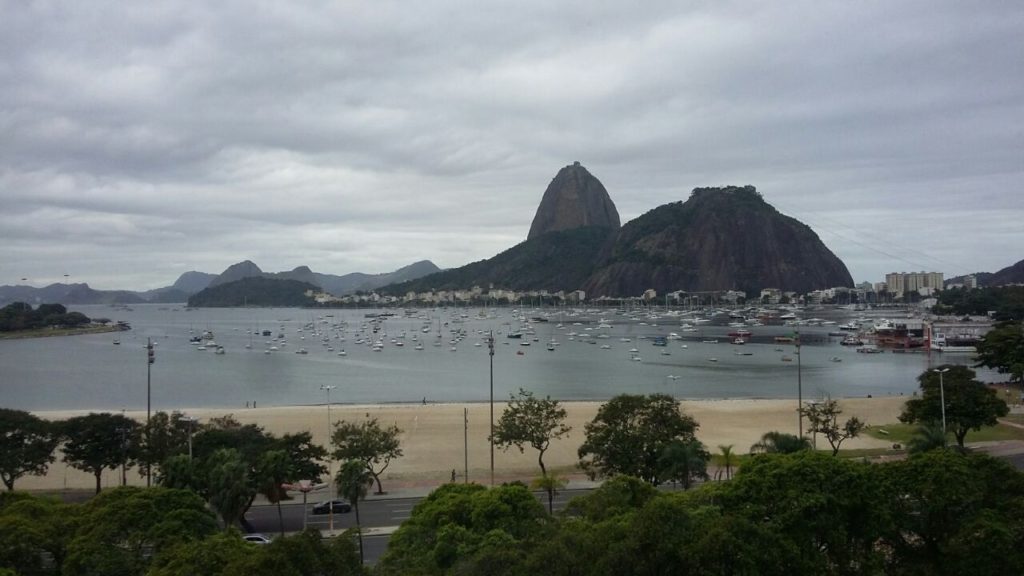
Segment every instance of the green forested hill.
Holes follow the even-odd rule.
[[[606,243],[614,234],[614,230],[604,227],[584,227],[571,230],[550,232],[523,242],[489,259],[480,261],[458,268],[436,273],[411,281],[388,286],[379,291],[386,294],[403,295],[408,291],[423,292],[431,290],[445,290],[468,289],[474,286],[489,287],[516,290],[574,290],[580,287],[593,270]]]
[[[317,287],[311,284],[294,280],[286,280],[257,277],[250,277],[204,289],[188,299],[188,305],[194,307],[276,306],[285,307],[307,306],[313,304],[313,299],[304,294],[309,290],[319,291]]]

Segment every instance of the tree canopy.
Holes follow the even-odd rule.
[[[953,432],[960,448],[964,447],[965,436],[971,430],[980,430],[982,426],[993,426],[997,424],[997,418],[1006,415],[1009,409],[1005,402],[997,396],[997,392],[975,378],[975,372],[968,367],[955,365],[946,365],[937,369],[946,371],[941,374],[935,370],[927,370],[919,375],[920,395],[907,401],[899,418],[902,422],[911,423],[942,424],[942,398],[945,397],[945,417],[948,430]]]
[[[977,346],[976,367],[985,367],[997,370],[1000,374],[1010,374],[1011,381],[1024,382],[1024,321],[1015,323],[1002,323],[996,326],[986,334],[984,338]]]
[[[699,425],[693,418],[683,413],[675,399],[665,394],[653,394],[648,396],[634,395],[618,395],[600,407],[594,419],[585,425],[585,440],[578,450],[580,466],[591,478],[621,474],[636,476],[655,485],[660,482],[661,458],[666,447],[673,441],[691,442],[696,440],[695,433]]]
[[[356,460],[363,462],[369,472],[377,483],[377,494],[383,493],[380,477],[392,460],[402,456],[399,436],[402,431],[395,424],[384,428],[380,425],[377,418],[368,418],[361,422],[337,421],[331,438],[334,448],[333,457],[339,461]]]
[[[827,440],[833,451],[833,456],[838,454],[841,444],[847,439],[857,437],[867,425],[856,417],[851,417],[844,423],[840,424],[838,419],[842,411],[839,407],[838,401],[828,398],[824,402],[805,405],[800,408],[800,412],[809,422],[808,432],[812,434],[820,434]]]
[[[0,478],[8,490],[13,490],[15,481],[20,477],[26,475],[45,475],[48,469],[48,465],[55,460],[54,451],[59,440],[59,433],[53,424],[24,411],[0,408]]]
[[[124,438],[134,435],[139,426],[137,422],[120,414],[100,413],[91,414],[71,418],[62,422],[60,428],[64,443],[63,447],[64,461],[73,467],[93,474],[95,478],[95,487],[97,495],[101,489],[101,475],[104,469],[117,469],[127,458],[127,449]]]
[[[552,400],[549,396],[542,399],[535,397],[532,392],[520,388],[518,395],[512,395],[495,428],[493,438],[494,444],[507,450],[511,446],[517,447],[522,453],[526,444],[538,451],[538,461],[543,477],[548,474],[543,461],[543,457],[551,442],[568,434],[572,427],[563,424],[567,413],[556,400]]]
[[[0,308],[0,332],[19,331],[47,327],[73,327],[91,323],[90,319],[79,312],[68,312],[62,304],[40,304],[34,311],[30,305],[23,302],[15,302]]]

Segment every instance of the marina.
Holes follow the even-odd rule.
[[[688,399],[751,398],[796,398],[798,373],[804,398],[913,395],[920,372],[942,363],[972,364],[971,354],[928,354],[926,348],[903,354],[861,352],[879,348],[844,346],[828,333],[846,312],[835,311],[836,318],[798,326],[753,322],[740,330],[728,324],[736,319],[704,312],[561,309],[463,308],[398,310],[220,308],[188,310],[175,306],[137,305],[130,309],[88,305],[74,308],[91,317],[112,317],[133,327],[118,334],[118,346],[105,334],[0,341],[4,406],[30,410],[83,409],[112,410],[145,408],[146,340],[154,341],[156,361],[152,367],[153,410],[241,407],[252,401],[263,407],[323,404],[322,384],[339,386],[334,401],[345,404],[478,402],[489,400],[489,335],[494,334],[494,398],[504,400],[521,387],[560,400],[604,400],[621,393],[666,393]],[[979,370],[981,380],[1000,381],[999,375]]]

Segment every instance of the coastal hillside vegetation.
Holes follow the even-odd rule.
[[[997,287],[971,289],[958,287],[937,292],[937,302],[932,311],[937,314],[955,315],[959,316],[968,315],[984,316],[992,312],[995,319],[1000,321],[1013,320],[1019,321],[1024,320],[1024,286],[1003,286]]]
[[[469,289],[476,285],[486,290],[491,287],[512,290],[547,290],[553,292],[561,290],[575,290],[584,282],[591,272],[605,243],[615,233],[612,229],[601,227],[583,227],[570,230],[549,232],[538,237],[528,240],[489,259],[480,261],[458,268],[436,273],[414,280],[384,287],[378,292],[391,295],[405,295],[408,291],[419,292]]]
[[[662,492],[633,477],[615,476],[591,494],[574,499],[564,514],[550,517],[523,486],[512,484],[489,490],[479,486],[450,484],[438,489],[414,509],[411,517],[393,536],[388,551],[377,568],[379,574],[552,575],[589,574],[747,574],[774,575],[809,574],[1018,574],[1024,569],[1023,528],[1020,512],[1024,511],[1024,476],[1007,464],[984,455],[963,454],[953,450],[934,450],[898,463],[866,464],[805,450],[794,454],[767,454],[750,457],[731,481],[708,483],[690,491]]]
[[[294,280],[273,279],[260,277],[251,277],[206,288],[188,299],[188,307],[233,307],[250,306],[273,307],[299,307],[312,305],[314,301],[312,297],[306,295],[308,291],[318,292],[319,288],[311,284]]]
[[[0,308],[0,332],[10,332],[51,327],[58,328],[80,327],[91,323],[91,319],[79,312],[68,312],[62,304],[40,304],[35,310],[29,304],[22,302],[16,302]]]

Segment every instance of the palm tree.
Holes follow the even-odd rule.
[[[209,501],[212,508],[216,511],[223,521],[225,530],[230,530],[237,522],[241,520],[248,505],[255,493],[249,482],[249,467],[242,461],[237,449],[219,449],[210,456],[211,465],[208,477],[210,489]]]
[[[936,449],[947,447],[947,437],[942,429],[941,424],[935,423],[919,425],[915,430],[915,434],[907,444],[909,454],[917,454]]]
[[[691,487],[693,479],[708,479],[707,468],[707,463],[710,459],[710,455],[699,441],[695,440],[687,441],[674,440],[666,445],[658,459],[659,477],[666,480],[679,481],[686,491]]]
[[[772,431],[764,434],[759,442],[752,445],[750,449],[751,453],[761,452],[762,453],[793,453],[811,449],[811,442],[805,437],[799,437],[795,435],[782,433],[777,431]]]
[[[553,498],[560,489],[564,488],[567,484],[567,480],[552,474],[545,474],[534,479],[531,484],[531,488],[545,490],[548,496],[549,506],[549,514],[553,513]]]
[[[719,445],[718,447],[720,451],[724,467],[725,467],[726,479],[731,479],[731,473],[733,465],[737,463],[738,459],[737,455],[732,451],[733,445]]]
[[[337,474],[336,479],[339,495],[349,500],[354,508],[360,547],[360,560],[363,561],[363,543],[359,510],[359,501],[366,496],[369,487],[374,479],[363,461],[355,460],[348,460],[342,464]]]
[[[280,535],[284,535],[283,517],[281,507],[281,500],[287,497],[286,491],[282,486],[289,478],[291,466],[287,453],[282,450],[272,450],[262,454],[256,465],[256,472],[259,485],[259,492],[265,496],[270,503],[276,504],[278,512]]]

